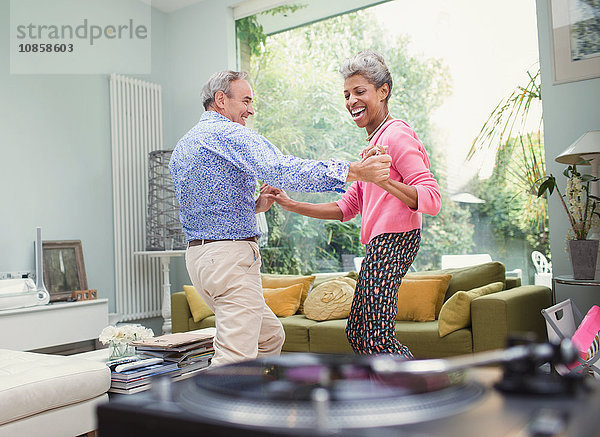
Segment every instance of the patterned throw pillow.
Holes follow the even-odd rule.
[[[308,296],[305,302],[304,311],[307,318],[318,321],[340,319],[348,317],[356,283],[353,279],[346,277],[344,278],[338,278],[327,281],[315,287]]]

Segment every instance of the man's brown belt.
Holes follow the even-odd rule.
[[[192,240],[188,242],[188,247],[191,247],[205,244],[214,242],[227,241],[250,241],[257,242],[258,240],[256,236],[252,236],[254,237],[250,237],[241,239],[200,239]]]

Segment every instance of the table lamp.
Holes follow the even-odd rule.
[[[582,135],[557,157],[555,159],[556,162],[572,165],[574,164],[581,165],[591,165],[591,175],[598,179],[598,168],[600,160],[600,130],[590,130]],[[599,195],[598,181],[591,184],[591,194],[597,196]],[[592,160],[589,162],[585,161]]]

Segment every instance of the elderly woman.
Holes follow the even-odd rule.
[[[430,170],[430,162],[424,147],[408,124],[390,115],[388,108],[393,82],[383,57],[370,49],[343,61],[339,70],[344,80],[344,92],[347,110],[358,127],[366,129],[368,145],[361,154],[365,158],[373,154],[388,153],[392,159],[390,178],[378,184],[355,181],[341,199],[334,203],[314,204],[294,201],[281,190],[274,198],[285,210],[316,218],[346,221],[361,213],[361,242],[366,245],[366,254],[359,275],[346,330],[349,343],[357,354],[372,354],[389,353],[412,358],[410,350],[395,338],[395,322],[397,311],[398,289],[420,246],[422,214],[437,215],[441,204],[439,187]]]

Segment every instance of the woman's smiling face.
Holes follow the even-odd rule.
[[[366,128],[368,134],[375,130],[387,115],[387,104],[386,99],[388,92],[388,86],[386,83],[378,89],[360,74],[356,74],[347,78],[344,83],[344,93],[346,101],[346,106],[352,118],[359,128]]]

